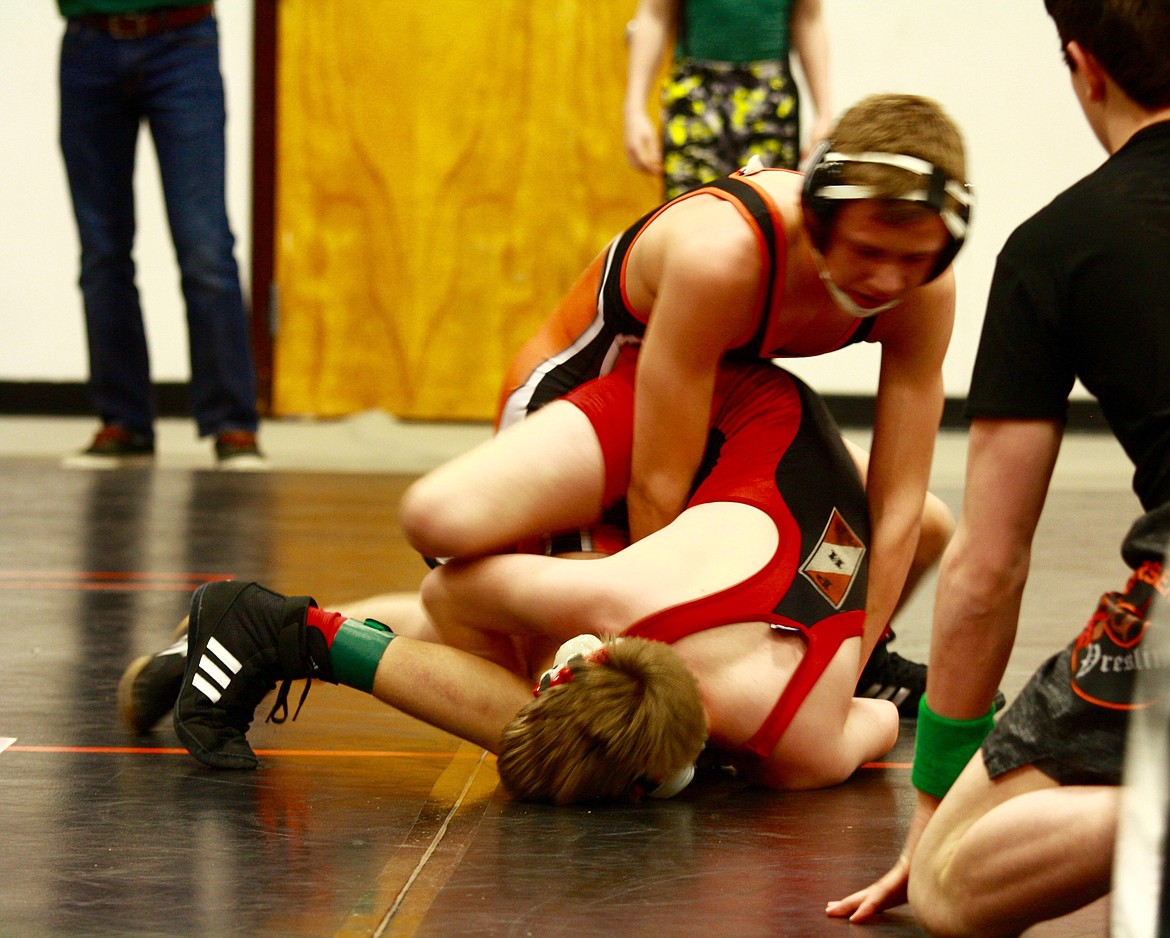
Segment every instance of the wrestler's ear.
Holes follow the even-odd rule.
[[[1105,95],[1106,89],[1107,73],[1094,54],[1080,45],[1076,40],[1072,40],[1066,46],[1064,52],[1071,69],[1085,84],[1086,91],[1090,99],[1094,101],[1101,101]]]

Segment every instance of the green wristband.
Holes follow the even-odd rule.
[[[374,620],[368,619],[363,622],[348,618],[338,630],[334,638],[330,653],[334,676],[339,684],[355,688],[368,693],[372,690],[376,669],[387,646],[396,636],[388,627]]]
[[[994,725],[994,705],[985,716],[970,720],[959,720],[943,717],[930,710],[925,695],[920,699],[912,782],[917,789],[939,798],[945,795]]]

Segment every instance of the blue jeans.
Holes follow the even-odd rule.
[[[90,391],[96,413],[104,421],[152,437],[155,410],[148,352],[132,254],[136,226],[133,181],[139,125],[148,123],[157,154],[170,230],[175,245],[187,315],[191,363],[190,404],[201,435],[257,428],[255,374],[251,357],[249,327],[225,204],[225,107],[217,22],[212,16],[193,25],[140,39],[116,39],[103,32],[70,20],[62,42],[60,68],[60,138],[81,244],[81,283],[89,347]]]

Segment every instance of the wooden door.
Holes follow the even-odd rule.
[[[397,0],[281,0],[277,98],[275,269],[278,309],[273,360],[273,413],[333,416],[379,407],[403,418],[479,420],[491,418],[502,373],[510,358],[609,238],[658,201],[659,182],[629,169],[622,151],[621,102],[626,70],[623,32],[636,0],[437,0],[429,4]]]

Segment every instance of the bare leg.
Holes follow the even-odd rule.
[[[689,509],[667,528],[608,558],[577,560],[513,554],[452,563],[433,571],[424,582],[424,593],[431,596],[426,609],[446,645],[397,637],[386,646],[375,675],[373,693],[379,700],[493,752],[504,727],[524,703],[532,699],[530,675],[548,664],[535,658],[549,655],[562,641],[582,633],[613,634],[650,612],[739,583],[774,557],[778,537],[774,523],[760,510],[738,503],[712,503]],[[349,614],[389,613],[390,625],[420,617],[408,594],[351,604]],[[443,613],[436,618],[432,604]]]
[[[761,510],[739,503],[710,503],[689,508],[671,524],[613,556],[590,560],[572,560],[520,554],[495,556],[445,566],[429,574],[422,587],[424,606],[446,642],[469,648],[469,632],[500,632],[514,637],[542,639],[555,645],[579,634],[618,635],[635,621],[660,609],[703,596],[743,581],[771,560],[778,544],[775,525]]]
[[[454,648],[398,636],[387,646],[378,665],[372,693],[377,699],[427,723],[495,753],[503,729],[525,703],[532,699],[532,683],[495,664]]]
[[[589,525],[599,517],[605,479],[601,448],[590,421],[575,405],[557,400],[479,446],[441,466],[413,484],[404,495],[400,508],[403,530],[414,548],[430,557],[472,557],[513,548],[522,538]]]
[[[862,765],[880,757],[891,749],[898,737],[899,718],[896,706],[888,700],[851,698],[861,639],[853,638],[845,641],[800,708],[769,758],[759,768],[758,783],[781,789],[803,789],[825,787],[845,781]]]
[[[422,607],[419,593],[415,591],[381,594],[341,604],[333,610],[349,618],[360,620],[373,619],[389,627],[395,634],[425,641],[442,641]]]
[[[992,780],[987,776],[980,753],[976,753],[923,832],[911,866],[909,889],[910,904],[923,925],[933,934],[949,936],[986,936],[1015,935],[1037,922],[1067,914],[1108,893],[1119,804],[1119,788],[1106,786],[1060,786],[1031,765]]]
[[[851,698],[850,705],[843,732],[843,767],[846,771],[841,780],[850,776],[859,767],[883,756],[891,750],[898,738],[899,728],[897,708],[890,701],[859,698]]]

